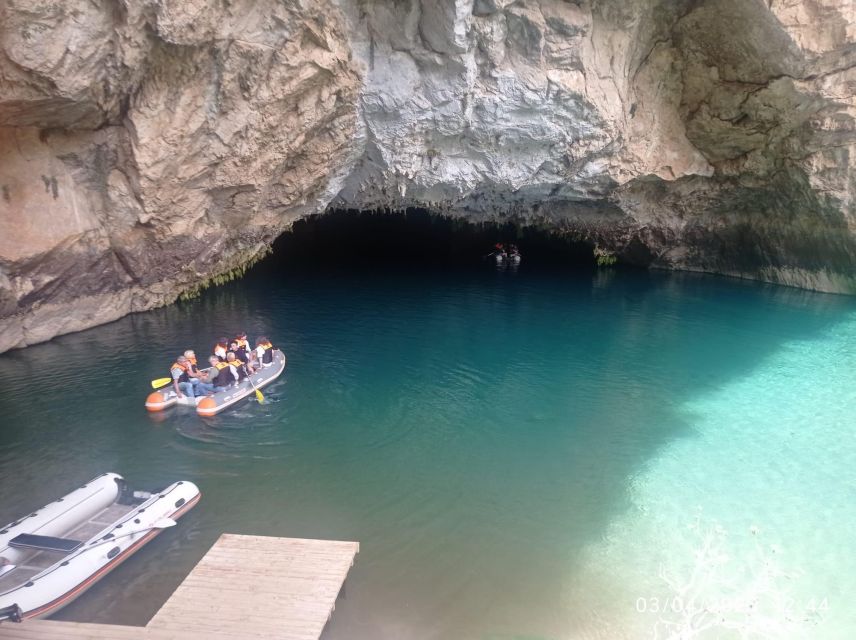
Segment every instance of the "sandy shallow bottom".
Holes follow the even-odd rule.
[[[693,433],[668,445],[629,481],[633,507],[610,525],[604,538],[586,549],[582,577],[575,580],[566,597],[588,603],[595,615],[581,620],[575,636],[587,638],[797,638],[850,639],[856,629],[856,572],[852,571],[856,536],[856,445],[853,435],[856,424],[856,317],[852,316],[817,339],[789,342],[750,373],[682,406]]]

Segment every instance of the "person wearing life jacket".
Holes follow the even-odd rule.
[[[228,349],[228,339],[225,337],[220,337],[216,343],[213,351],[214,355],[218,357],[221,362],[225,362]]]
[[[197,359],[193,350],[189,349],[184,352],[184,355],[190,365],[193,372],[194,373],[198,374],[199,371],[197,365]]]
[[[256,357],[255,350],[250,345],[245,332],[239,332],[233,342],[237,346],[231,349],[236,355],[238,359],[251,364],[256,365]]]
[[[193,350],[185,350],[184,355],[187,361],[187,370],[186,372],[189,378],[189,381],[195,385],[200,381],[200,372],[197,366],[197,359]]]
[[[250,363],[244,360],[239,359],[234,352],[231,351],[227,353],[227,362],[235,367],[241,380],[254,373],[254,369]]]
[[[179,398],[183,398],[185,393],[191,397],[195,397],[194,389],[189,377],[188,370],[189,368],[187,358],[183,355],[179,355],[170,368],[170,374],[172,378],[174,388],[176,393]]]
[[[234,340],[238,345],[239,347],[244,349],[250,352],[250,345],[245,332],[239,332],[236,336]]]
[[[174,388],[178,397],[183,398],[185,394],[191,398],[201,395],[212,393],[214,389],[213,385],[201,380],[199,372],[194,367],[186,356],[180,355],[176,360],[171,367],[170,370]]]
[[[249,352],[243,347],[236,341],[231,341],[229,352],[233,353],[236,360],[246,365],[247,374],[253,374],[255,370],[254,356],[254,352]],[[227,353],[227,361],[229,360]]]
[[[269,340],[265,336],[260,336],[256,342],[256,347],[255,351],[260,365],[266,367],[271,365],[273,361],[273,352],[275,348]]]
[[[184,355],[180,355],[170,368],[170,372],[173,382],[173,386],[178,397],[183,398],[186,393],[191,399],[195,397],[194,385],[190,381],[189,373],[188,375],[189,365],[187,359]]]
[[[197,365],[197,359],[193,350],[186,350],[184,353],[187,363],[186,373],[190,381],[194,386],[195,395],[203,395],[213,393],[214,387],[207,380],[207,376],[205,371],[199,369]]]
[[[209,379],[213,384],[215,388],[220,389],[227,387],[233,384],[237,384],[239,379],[239,374],[234,366],[227,362],[221,362],[217,356],[212,355],[208,360],[212,366],[209,376]]]

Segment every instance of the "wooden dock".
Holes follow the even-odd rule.
[[[339,592],[359,550],[359,543],[353,542],[250,536],[223,534],[145,627],[35,620],[0,625],[0,640],[227,640],[248,639],[317,640],[333,611]]]

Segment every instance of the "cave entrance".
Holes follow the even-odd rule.
[[[274,243],[270,261],[281,265],[348,264],[356,263],[374,265],[397,263],[456,265],[480,264],[496,242],[513,243],[519,247],[526,265],[594,266],[593,244],[555,234],[534,226],[524,226],[510,222],[502,224],[475,224],[462,219],[440,216],[423,209],[409,209],[394,213],[348,210],[333,210],[298,221],[291,230],[281,235]]]

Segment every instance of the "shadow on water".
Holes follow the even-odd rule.
[[[851,299],[706,276],[589,269],[573,261],[530,260],[516,273],[496,272],[488,265],[361,264],[337,264],[329,244],[314,242],[309,265],[273,257],[242,280],[204,293],[199,299],[123,319],[112,324],[0,356],[0,482],[4,489],[0,517],[10,519],[109,468],[145,487],[157,487],[182,477],[198,482],[206,497],[195,511],[63,613],[62,618],[143,624],[222,531],[361,540],[362,550],[326,638],[480,637],[489,632],[563,636],[574,605],[561,599],[582,548],[603,535],[610,520],[628,508],[627,483],[667,442],[693,434],[692,417],[680,410],[685,401],[747,374],[788,341],[813,339],[856,308]],[[142,411],[147,379],[160,377],[178,349],[192,345],[201,356],[216,336],[233,329],[272,336],[290,357],[286,375],[265,391],[266,405],[248,403],[209,422],[181,409],[159,422]],[[347,241],[365,247],[358,233]]]

